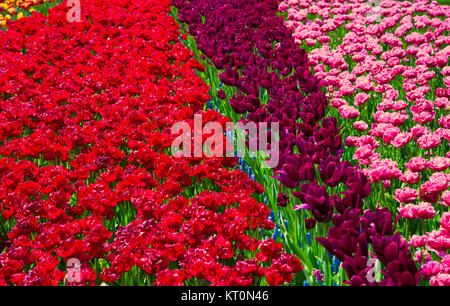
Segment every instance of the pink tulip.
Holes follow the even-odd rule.
[[[438,156],[430,158],[428,163],[428,167],[433,171],[443,171],[447,169],[450,165],[450,161],[448,158],[439,156]]]
[[[426,246],[427,241],[428,237],[427,235],[420,236],[413,234],[415,235],[412,235],[409,241],[410,244],[415,248],[423,247]]]
[[[399,148],[404,146],[410,142],[411,138],[412,138],[410,133],[405,132],[401,132],[403,133],[400,133],[395,137],[391,143],[395,148]]]
[[[444,212],[440,220],[440,224],[442,228],[444,228],[449,231],[450,231],[450,212]]]
[[[420,177],[419,173],[410,171],[411,170],[406,170],[400,178],[401,181],[408,184],[412,185],[417,183],[418,182]]]
[[[415,172],[421,172],[426,170],[428,165],[428,161],[425,158],[421,157],[412,157],[409,162],[405,164],[405,167],[409,169],[410,171]]]
[[[417,205],[412,204],[408,204],[398,209],[399,213],[399,215],[405,218],[410,219],[431,219],[435,217],[436,213],[434,208],[431,204],[424,202],[422,202]]]
[[[355,96],[354,103],[357,107],[358,106],[362,105],[368,101],[370,99],[370,95],[369,95],[365,93],[359,93]]]
[[[358,110],[352,106],[344,105],[340,107],[339,108],[338,110],[342,117],[346,119],[352,119],[357,118],[360,114]]]
[[[395,195],[394,198],[397,202],[402,203],[406,203],[413,202],[419,197],[419,193],[416,189],[408,188],[410,187],[406,187],[402,189],[398,189],[395,191]]]
[[[431,255],[425,250],[419,250],[415,252],[414,261],[418,262],[419,263],[427,262],[431,260]],[[426,245],[426,242],[425,243]]]
[[[427,277],[430,277],[436,275],[440,272],[441,272],[442,267],[440,262],[434,261],[429,261],[423,265],[421,270],[423,274]]]
[[[441,196],[441,200],[443,201],[439,202],[441,205],[450,206],[450,190],[445,191]]]
[[[368,124],[366,122],[362,121],[355,121],[353,125],[355,129],[359,130],[360,131],[364,131],[368,129]]]

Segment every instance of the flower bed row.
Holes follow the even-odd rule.
[[[450,233],[448,229],[450,198],[450,155],[449,151],[450,131],[450,69],[449,65],[450,47],[450,8],[427,0],[413,1],[382,1],[376,6],[372,2],[351,1],[347,2],[331,1],[290,0],[281,2],[279,7],[287,17],[286,26],[293,31],[293,39],[310,52],[310,66],[327,91],[332,109],[330,113],[337,117],[342,124],[347,152],[351,152],[375,187],[375,194],[388,194],[379,198],[380,206],[389,207],[394,214],[398,208],[399,216],[408,219],[400,221],[400,229],[407,239],[412,236],[412,244],[417,250],[416,260],[421,264],[426,263],[424,274],[431,279],[431,284],[450,285],[449,265]]]
[[[261,240],[260,229],[271,230],[275,225],[268,219],[269,209],[251,196],[263,192],[263,188],[240,171],[231,169],[236,165],[236,158],[176,158],[170,155],[170,146],[175,136],[170,134],[170,126],[179,121],[192,122],[194,113],[201,113],[207,120],[225,123],[228,119],[213,111],[201,112],[209,98],[207,86],[194,72],[204,69],[180,41],[177,23],[169,15],[171,3],[167,0],[159,1],[97,0],[82,1],[81,22],[67,23],[65,2],[49,10],[48,16],[37,14],[8,24],[8,30],[0,33],[0,212],[0,285],[33,285],[83,284],[164,285],[198,284],[229,285],[283,284],[290,281],[302,267],[298,259],[284,252],[282,246],[271,239]],[[67,264],[72,258],[80,262],[81,279],[74,280],[66,275]]]

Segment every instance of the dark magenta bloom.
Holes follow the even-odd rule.
[[[283,193],[279,193],[277,197],[277,206],[282,207],[286,207],[288,202],[288,197]]]
[[[301,186],[300,192],[293,192],[292,194],[300,199],[301,203],[300,207],[311,211],[315,219],[319,222],[325,222],[325,223],[330,221],[333,213],[333,201],[329,196],[324,186],[319,186],[316,181],[310,184],[306,183]]]

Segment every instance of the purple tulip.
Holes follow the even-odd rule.
[[[335,187],[342,182],[343,171],[340,160],[334,156],[329,156],[320,162],[318,168],[320,177],[325,184],[331,187]]]
[[[310,184],[306,183],[302,185],[299,192],[293,192],[292,194],[296,197],[298,197],[303,204],[298,208],[303,208],[311,211],[314,217],[318,222],[322,222],[326,223],[330,221],[332,217],[333,211],[333,203],[326,190],[324,186],[320,186],[316,183],[318,182],[314,182]]]
[[[283,193],[279,193],[277,197],[277,206],[282,207],[286,207],[288,202],[288,197]]]

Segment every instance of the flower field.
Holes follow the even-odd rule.
[[[450,6],[442,1],[346,0],[115,0],[0,1],[0,286],[336,286],[450,286],[450,35]],[[245,126],[243,133],[229,127]]]

